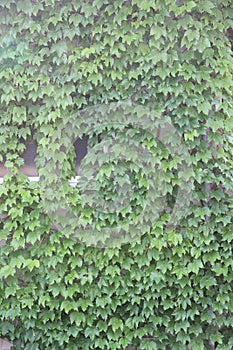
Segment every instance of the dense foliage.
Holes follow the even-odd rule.
[[[233,115],[232,111],[233,65],[229,28],[233,27],[233,0],[205,0],[185,1],[163,0],[74,0],[70,1],[40,0],[0,0],[0,102],[0,159],[12,173],[4,177],[4,183],[0,188],[1,203],[0,246],[0,335],[12,341],[15,349],[34,350],[114,349],[231,350],[233,346],[233,316],[232,209],[233,179],[232,143]],[[96,146],[100,197],[112,202],[116,199],[114,178],[131,183],[134,191],[129,204],[115,215],[96,210],[94,202],[83,201],[82,192],[65,185],[65,181],[73,175],[74,153],[68,137],[58,135],[64,122],[70,131],[75,120],[79,136],[88,135],[90,153]],[[92,225],[95,221],[94,235],[99,238],[106,227],[123,227],[126,222],[137,222],[140,234],[129,236],[122,246],[104,248],[86,244],[73,238],[71,230],[57,230],[47,212],[65,197],[78,213],[81,225]],[[179,171],[179,156],[170,153],[149,131],[158,118],[172,124],[184,141],[192,164],[190,171]],[[46,180],[41,185],[29,183],[26,176],[17,174],[23,160],[24,140],[36,139],[38,146],[37,163],[41,178]],[[150,192],[151,169],[141,167],[133,150],[147,149],[152,156],[151,166],[157,166],[165,182],[162,193]],[[185,214],[175,226],[168,225],[182,181],[186,181],[185,194],[192,190]],[[128,125],[102,125],[98,119],[103,110],[103,105],[108,106],[104,110],[110,121],[118,107],[137,112],[137,123],[130,117]],[[154,193],[157,200],[165,197],[165,204],[156,217],[149,211],[146,223],[138,220],[148,193]],[[115,145],[113,158],[106,163],[98,147],[105,140]],[[116,160],[117,144],[125,144],[130,154],[129,159]],[[57,177],[62,178],[63,192],[56,191]],[[98,113],[89,113],[89,109],[102,105]],[[52,170],[62,165],[62,175]],[[81,127],[85,120],[91,128]],[[149,120],[147,127],[143,128],[144,120]],[[87,157],[92,164],[94,155]],[[95,119],[99,129],[94,131]],[[84,115],[79,112],[86,108]]]

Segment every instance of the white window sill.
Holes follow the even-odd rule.
[[[69,181],[70,186],[74,187],[76,186],[78,182],[79,176],[78,176],[74,178],[73,178],[70,180]],[[28,179],[31,182],[39,182],[39,177],[37,177],[29,176]],[[0,185],[3,184],[4,179],[1,176],[0,181]]]

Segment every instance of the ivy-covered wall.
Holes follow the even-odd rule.
[[[163,0],[78,0],[66,1],[0,0],[0,159],[10,171],[0,188],[0,336],[12,341],[15,349],[28,350],[131,349],[202,350],[206,349],[229,350],[233,349],[233,289],[232,236],[233,180],[232,140],[233,121],[231,28],[233,28],[233,0],[203,0],[185,1]],[[89,170],[93,167],[97,175],[99,195],[109,205],[121,200],[125,187],[116,192],[117,182],[131,183],[133,193],[126,208],[111,212],[98,210],[93,196],[91,201],[85,188],[85,171],[80,185],[73,189],[66,185],[68,179],[75,175],[73,150],[69,137],[73,138],[72,130],[78,137],[89,136]],[[17,174],[23,161],[24,140],[36,140],[38,147],[37,164],[42,183],[29,183],[26,176]],[[73,208],[73,215],[87,236],[74,236],[63,213],[64,226],[59,230],[51,218],[63,203]],[[171,152],[172,141],[166,136],[167,143],[151,133],[158,120],[167,122],[177,133],[178,152]],[[130,234],[122,244],[111,245],[112,238],[99,244],[107,227],[126,235],[130,225]],[[172,217],[178,193],[189,202],[180,208],[186,215]],[[107,162],[99,147],[106,140],[107,147],[114,146],[114,157]],[[164,184],[158,193],[153,187],[153,173],[155,165]],[[144,216],[139,215],[149,197],[151,202]],[[182,170],[178,165],[188,157],[188,167]],[[178,143],[188,151],[183,160]],[[142,166],[147,158],[138,156],[143,149],[141,155],[150,155],[147,166]],[[58,190],[57,181],[64,186],[61,194]],[[128,123],[122,123],[122,114]],[[158,205],[162,197],[164,206]]]

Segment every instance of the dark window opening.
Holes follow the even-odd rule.
[[[24,160],[24,165],[19,169],[19,173],[24,174],[30,177],[37,177],[38,175],[38,170],[37,170],[35,161],[37,154],[37,145],[35,141],[26,141],[25,144],[26,148],[23,153],[22,156]],[[74,145],[76,156],[76,173],[77,173],[80,167],[81,160],[84,158],[87,153],[87,149],[88,137],[84,137],[81,139],[77,139]],[[3,176],[9,173],[9,169],[5,167],[3,162],[0,162],[0,177],[4,177]]]

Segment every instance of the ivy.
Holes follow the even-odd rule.
[[[233,79],[232,36],[233,12],[232,1],[114,0],[59,1],[55,0],[0,0],[0,113],[0,160],[9,171],[0,187],[0,335],[13,343],[13,350],[80,349],[118,349],[231,350],[233,346],[232,326],[233,316],[232,213],[233,174],[232,149],[233,103],[232,99]],[[37,142],[37,166],[40,177],[40,183],[31,183],[19,171],[23,163],[24,142],[33,139]],[[74,141],[78,138],[88,137],[88,152],[81,164],[79,182],[75,188],[68,186],[68,180],[76,175]]]

